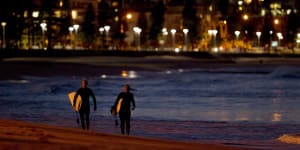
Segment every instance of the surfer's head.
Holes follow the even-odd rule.
[[[82,79],[82,88],[86,88],[88,84],[88,81],[84,79],[83,81]]]
[[[129,92],[131,90],[130,85],[126,84],[124,86],[124,92]]]
[[[131,88],[129,84],[125,84],[123,90],[124,88],[124,92],[128,92],[132,90],[133,91],[137,90],[132,88]]]

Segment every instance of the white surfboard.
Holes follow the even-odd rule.
[[[118,102],[116,106],[112,106],[111,109],[111,114],[115,116],[119,113],[123,99],[121,98]]]

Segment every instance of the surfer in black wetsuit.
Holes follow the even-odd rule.
[[[90,106],[89,97],[91,96],[93,99],[94,107],[94,111],[96,111],[96,100],[95,96],[93,92],[90,88],[87,87],[88,83],[88,81],[86,80],[82,80],[82,83],[81,88],[79,88],[74,97],[74,103],[72,104],[76,104],[76,102],[78,95],[80,95],[82,100],[82,102],[81,106],[79,110],[80,117],[82,128],[85,130],[89,130],[89,122]]]
[[[117,98],[114,106],[116,107],[118,103],[119,100],[122,99],[121,105],[120,109],[119,114],[121,125],[120,124],[121,129],[121,133],[124,134],[125,134],[125,124],[126,126],[126,132],[128,136],[130,133],[130,128],[131,110],[135,110],[135,102],[133,94],[129,91],[132,90],[128,84],[125,84],[123,88],[123,92],[119,93],[118,97]],[[131,109],[131,102],[133,107]]]

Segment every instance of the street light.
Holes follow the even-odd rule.
[[[165,49],[165,45],[167,40],[168,33],[167,28],[163,28],[162,31],[163,38],[162,43]]]
[[[3,30],[2,33],[3,37],[3,41],[2,48],[5,49],[6,47],[5,33],[5,27],[7,23],[6,22],[2,22],[1,25]]]
[[[132,20],[132,16],[133,17],[131,13],[127,13],[126,15],[126,19],[130,20],[131,18]]]
[[[137,48],[137,50],[140,50],[140,34],[142,31],[142,29],[138,27],[133,27],[133,30],[135,34],[135,40]]]
[[[214,30],[208,30],[208,34],[211,36],[213,36],[214,40],[214,45],[212,46],[216,47],[216,36],[218,32],[216,29],[212,29]]]
[[[184,37],[184,46],[183,50],[187,50],[188,44],[187,33],[188,35],[189,30],[187,29],[183,29]]]
[[[104,29],[104,27],[100,27],[99,29],[100,35],[103,35]]]
[[[234,32],[236,36],[237,41],[238,40],[239,40],[240,31],[237,30]]]
[[[72,40],[72,32],[74,31],[74,27],[72,26],[71,25],[68,29],[70,34],[70,46],[73,47]]]
[[[259,31],[257,32],[256,33],[258,39],[258,43],[257,45],[259,48],[260,44],[260,38],[262,33]]]
[[[100,27],[99,29],[100,35],[100,41],[102,48],[104,45],[104,33],[103,35],[104,31],[104,27]]]
[[[280,46],[280,42],[283,38],[283,37],[282,33],[278,32],[277,34],[278,40],[278,48]]]
[[[48,25],[45,23],[41,23],[40,26],[42,30],[42,48],[45,49],[45,31],[47,30],[46,26]]]
[[[279,20],[280,19],[274,19],[274,24],[277,25],[280,23]]]
[[[104,28],[106,37],[105,40],[106,38],[105,43],[108,47],[109,32],[110,28],[110,26],[106,25],[105,25]]]
[[[171,31],[170,31],[172,35],[172,47],[175,48],[175,39],[176,29],[171,29]]]
[[[244,14],[243,16],[243,20],[247,21],[249,18],[248,14]]]
[[[297,38],[296,42],[298,46],[299,49],[300,45],[300,33],[297,34]]]
[[[77,37],[79,26],[78,24],[74,24],[73,27],[75,31],[74,45],[75,49],[77,48]]]
[[[271,30],[269,31],[270,37],[270,43],[269,50],[273,49],[272,48],[272,39],[273,31]]]

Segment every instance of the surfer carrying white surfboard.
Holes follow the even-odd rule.
[[[74,97],[74,100],[73,105],[77,104],[76,103],[77,97],[80,95],[82,102],[81,106],[79,110],[80,117],[82,129],[87,130],[89,130],[89,124],[90,124],[89,120],[90,110],[90,106],[89,97],[91,96],[93,100],[94,107],[94,111],[96,111],[97,106],[96,104],[96,100],[95,96],[93,92],[90,88],[87,87],[88,83],[88,81],[86,80],[82,80],[81,84],[81,88],[78,89]]]
[[[125,134],[125,125],[126,127],[126,134],[129,135],[130,133],[130,128],[131,110],[135,110],[135,102],[133,93],[130,92],[130,90],[132,90],[128,84],[126,84],[125,86],[124,84],[123,90],[118,96],[115,103],[115,108],[117,108],[119,101],[122,100],[120,105],[119,116],[121,124],[120,125],[121,129],[121,133],[124,134]],[[131,106],[132,103],[132,108]]]

